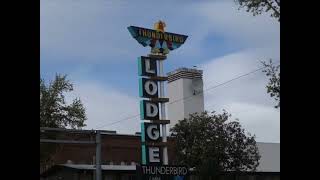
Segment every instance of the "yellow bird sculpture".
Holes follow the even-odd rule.
[[[157,31],[159,31],[164,33],[165,32],[164,29],[166,26],[165,22],[160,20],[154,24],[154,29]]]

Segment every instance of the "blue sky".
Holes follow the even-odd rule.
[[[95,128],[101,125],[106,125],[129,116],[139,113],[138,104],[138,80],[136,58],[149,52],[149,48],[144,48],[131,37],[127,29],[130,25],[152,28],[154,23],[159,20],[164,20],[167,25],[166,31],[189,35],[187,41],[178,49],[170,53],[165,63],[165,71],[168,72],[180,67],[191,67],[195,65],[204,71],[204,83],[206,88],[261,67],[260,61],[272,58],[279,62],[280,37],[279,33],[280,23],[266,14],[255,17],[243,10],[239,10],[232,0],[191,1],[185,0],[165,1],[93,0],[42,0],[41,5],[40,27],[41,59],[41,76],[47,80],[52,79],[56,73],[68,74],[69,78],[75,85],[75,91],[67,98],[80,97],[87,109],[88,120],[86,128]],[[234,118],[239,118],[245,128],[256,135],[259,141],[280,142],[280,111],[273,108],[274,102],[266,93],[265,86],[267,79],[262,72],[259,72],[209,92],[205,93],[205,109],[220,111],[224,108],[232,114]],[[139,119],[130,119],[121,123],[103,127],[105,129],[114,129],[121,133],[133,133],[139,130]]]

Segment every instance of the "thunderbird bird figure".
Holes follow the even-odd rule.
[[[133,26],[128,27],[128,29],[133,38],[134,38],[141,44],[145,47],[147,46],[151,47],[151,53],[153,54],[157,54],[166,55],[171,51],[178,48],[184,43],[188,36],[173,33],[165,32],[166,22],[160,20],[154,24],[154,30]]]

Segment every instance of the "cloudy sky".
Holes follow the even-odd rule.
[[[168,72],[180,67],[191,67],[196,66],[204,71],[204,89],[210,89],[204,92],[206,110],[220,112],[225,109],[232,114],[232,118],[238,118],[245,129],[257,136],[257,141],[264,142],[280,142],[280,110],[274,108],[275,103],[266,92],[265,86],[267,82],[265,75],[260,71],[231,82],[217,88],[209,88],[261,67],[260,61],[271,58],[278,62],[280,61],[280,23],[266,14],[255,17],[243,10],[239,10],[233,0],[210,0],[196,1],[186,0],[164,1],[140,0],[135,1],[123,0],[41,0],[41,76],[48,81],[54,78],[55,73],[67,74],[69,78],[74,84],[75,91],[67,98],[80,97],[86,108],[88,118],[86,130],[98,128],[112,130],[116,130],[120,133],[132,134],[140,130],[139,123],[138,90],[138,80],[136,58],[149,53],[149,48],[143,48],[129,34],[127,27],[131,25],[152,28],[154,23],[159,20],[163,20],[167,23],[166,31],[189,35],[185,44],[178,49],[170,53],[165,63],[165,71]]]

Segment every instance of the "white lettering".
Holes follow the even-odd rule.
[[[165,173],[168,175],[169,175],[169,171],[170,171],[169,167],[166,167],[166,169]]]
[[[177,169],[178,168],[174,168],[174,174],[177,175],[178,174]]]
[[[155,71],[156,70],[152,69],[151,70],[150,59],[145,59],[145,66],[146,70],[145,68],[146,72],[151,73],[153,73],[154,75]]]
[[[145,174],[150,174],[151,170],[151,167],[146,167],[144,170]]]
[[[170,168],[170,174],[173,174],[173,169],[175,168],[171,167]]]
[[[157,84],[153,81],[148,81],[150,80],[146,81],[144,87],[146,91],[149,95],[155,95],[157,92]]]
[[[186,175],[188,170],[186,170],[188,169],[184,167],[183,170],[183,175]]]
[[[165,174],[165,167],[162,166],[161,169],[161,174]]]
[[[146,115],[149,117],[153,117],[157,116],[158,112],[158,108],[157,105],[147,102],[146,105]]]
[[[157,147],[149,147],[149,162],[155,163],[159,163],[160,162],[159,153],[159,148]]]
[[[157,140],[160,136],[160,133],[157,125],[149,125],[147,128],[147,134],[149,138],[153,140]]]

